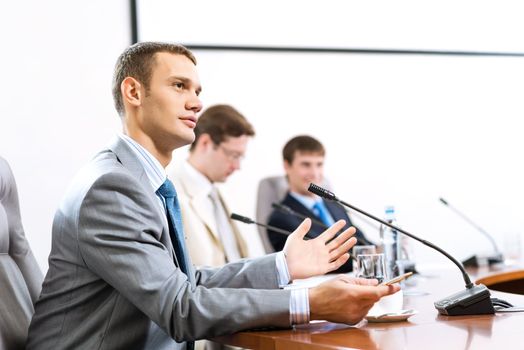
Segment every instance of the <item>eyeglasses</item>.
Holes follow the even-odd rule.
[[[229,149],[225,147],[221,144],[217,145],[216,145],[215,149],[221,149],[225,156],[230,160],[235,162],[239,162],[243,160],[245,156],[244,154],[234,150]]]

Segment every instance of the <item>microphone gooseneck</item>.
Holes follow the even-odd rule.
[[[250,218],[234,213],[232,213],[230,217],[233,220],[239,221],[248,224],[253,224],[269,229],[273,231],[287,236],[293,233],[286,230],[285,230],[269,225],[262,224],[255,221]]]
[[[441,197],[439,199],[441,203],[442,203],[471,225],[476,228],[476,230],[483,234],[484,236],[488,238],[488,239],[492,245],[496,253],[501,256],[502,255],[492,235],[491,235],[486,231],[478,225],[475,223],[464,214],[457,209],[450,205],[448,201],[447,201]]]
[[[315,184],[311,183],[307,190],[325,199],[335,201],[366,216],[383,224],[406,235],[407,236],[416,240],[427,246],[428,246],[436,250],[445,256],[453,262],[460,270],[463,276],[464,281],[467,289],[473,288],[474,286],[469,276],[460,262],[459,262],[453,257],[442,249],[431,243],[414,235],[383,220],[343,201],[336,197],[335,194]]]
[[[242,222],[248,224],[254,224],[255,222],[251,219],[247,217],[239,215],[240,214],[232,213],[230,217],[231,219]]]

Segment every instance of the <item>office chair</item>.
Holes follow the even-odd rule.
[[[0,157],[0,316],[0,349],[24,349],[29,326],[34,310],[33,306],[40,293],[43,276],[26,239],[21,221],[17,189],[14,177],[8,164],[4,159]]]

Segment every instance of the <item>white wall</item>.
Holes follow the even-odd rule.
[[[110,1],[97,0],[93,1],[31,1],[13,1],[3,5],[0,14],[1,51],[0,66],[2,81],[0,85],[0,153],[10,163],[18,183],[23,223],[30,243],[41,267],[45,272],[51,244],[51,224],[55,210],[67,186],[78,169],[109,141],[119,128],[118,117],[112,105],[111,82],[113,66],[119,53],[130,43],[130,32],[128,0]]]
[[[438,199],[441,195],[498,238],[502,247],[505,233],[524,233],[522,210],[524,168],[520,160],[524,143],[519,121],[524,112],[522,103],[524,74],[524,60],[503,58],[471,58],[416,56],[265,54],[218,52],[197,52],[204,87],[202,98],[208,104],[223,102],[234,104],[253,122],[257,132],[241,171],[226,184],[225,189],[231,200],[233,210],[253,215],[257,181],[265,176],[281,173],[281,148],[290,137],[302,133],[309,133],[319,138],[327,148],[326,173],[333,182],[338,195],[350,203],[381,217],[385,205],[392,204],[396,206],[399,224],[408,230],[441,245],[462,259],[474,251],[490,250],[489,242],[439,203]],[[441,261],[428,249],[415,245],[419,261]],[[360,223],[365,232],[376,237],[376,228]]]

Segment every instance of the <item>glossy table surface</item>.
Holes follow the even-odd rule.
[[[419,313],[402,322],[378,323],[362,322],[355,326],[325,322],[319,322],[298,326],[293,329],[264,331],[247,331],[214,339],[222,343],[253,349],[422,349],[524,349],[524,316],[524,312],[506,313],[497,313],[493,315],[467,316],[441,316],[434,307],[433,303],[465,288],[461,275],[455,267],[435,272],[416,275],[410,279],[404,289],[404,309],[416,309]],[[470,272],[471,279],[489,286],[493,297],[504,299],[517,306],[524,306],[524,295],[515,294],[515,291],[524,294],[524,269],[515,267],[495,266],[490,268],[482,268]],[[501,292],[507,282],[512,283],[512,293]],[[497,287],[499,291],[491,289],[491,285]]]

